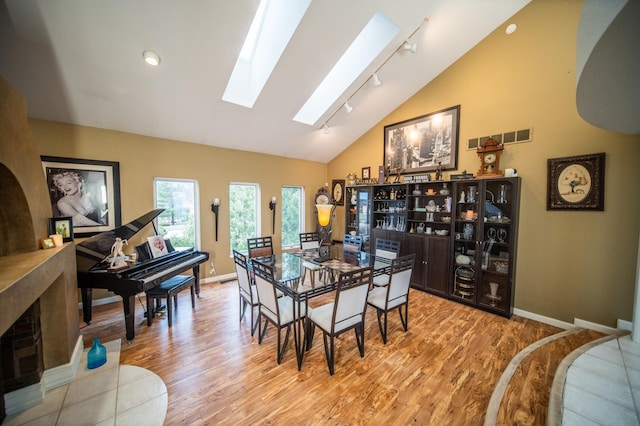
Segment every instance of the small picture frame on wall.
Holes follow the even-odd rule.
[[[53,217],[49,219],[49,234],[58,234],[63,236],[63,242],[70,242],[74,240],[74,233],[72,221],[72,217]]]
[[[370,179],[370,167],[363,167],[362,170],[362,179]]]
[[[548,159],[547,200],[547,210],[589,210],[604,211],[604,187],[605,153],[594,154]]]

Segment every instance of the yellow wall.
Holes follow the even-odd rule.
[[[120,161],[121,168],[123,221],[127,222],[153,207],[152,182],[154,176],[198,179],[200,185],[201,207],[202,249],[212,252],[219,275],[234,272],[229,256],[227,184],[232,181],[257,182],[262,186],[262,234],[269,234],[271,229],[268,201],[272,195],[278,195],[281,184],[304,185],[307,192],[307,230],[313,229],[315,219],[312,199],[316,189],[332,179],[344,179],[349,171],[359,174],[362,167],[370,166],[374,177],[383,157],[383,126],[456,105],[461,105],[458,169],[476,173],[479,163],[475,153],[464,148],[467,139],[488,134],[533,127],[533,142],[508,145],[501,159],[501,167],[515,167],[523,178],[515,304],[516,308],[568,322],[576,318],[615,327],[617,319],[631,321],[640,222],[636,216],[640,206],[640,192],[630,183],[640,181],[640,137],[623,135],[595,128],[579,117],[575,106],[576,70],[575,57],[576,37],[582,2],[571,0],[534,0],[510,21],[518,23],[519,29],[513,36],[505,36],[501,27],[359,139],[328,165],[146,137],[130,134],[36,120],[29,121],[41,155]],[[605,212],[546,211],[546,186],[547,158],[606,152]],[[219,242],[214,242],[213,217],[209,205],[215,195],[222,198]],[[344,233],[344,207],[337,207],[334,225],[334,239]],[[279,247],[279,232],[274,236]]]
[[[640,181],[640,137],[624,135],[595,128],[580,118],[575,105],[576,79],[576,37],[582,5],[581,1],[534,0],[510,20],[520,26],[515,34],[507,37],[501,27],[377,125],[329,164],[329,177],[342,176],[366,166],[376,169],[383,161],[383,126],[388,125],[455,105],[461,104],[458,170],[477,173],[479,161],[475,152],[464,149],[467,139],[483,135],[533,127],[533,142],[508,145],[501,159],[501,168],[516,168],[522,179],[522,190],[515,304],[516,308],[568,322],[577,318],[614,327],[617,319],[631,321],[640,223],[638,217],[640,194],[630,183]],[[605,211],[546,211],[546,186],[547,158],[606,152],[605,193]],[[344,215],[343,207],[337,214]]]
[[[30,118],[29,124],[41,155],[113,161],[118,161],[120,165],[122,223],[126,223],[153,209],[153,177],[197,179],[200,191],[201,249],[209,252],[219,276],[235,272],[229,246],[229,213],[228,186],[230,182],[244,182],[259,183],[261,190],[262,235],[271,235],[272,223],[268,204],[272,196],[276,196],[280,201],[281,185],[299,185],[305,187],[306,199],[306,227],[308,231],[315,230],[315,208],[312,200],[318,188],[326,183],[326,165],[319,163],[174,141],[94,128],[70,125]],[[215,241],[214,216],[210,206],[215,196],[221,199],[219,221],[218,242]],[[276,215],[276,232],[274,236],[274,246],[281,247],[281,211],[279,206]],[[210,267],[201,267],[202,277],[209,277]],[[125,253],[132,251],[135,242],[125,247]]]

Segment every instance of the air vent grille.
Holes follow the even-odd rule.
[[[480,147],[484,146],[485,142],[491,137],[499,143],[509,144],[514,143],[518,143],[533,142],[533,128],[527,128],[525,129],[517,130],[486,136],[477,137],[469,139],[467,149],[470,150],[474,150]]]

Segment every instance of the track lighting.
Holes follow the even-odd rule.
[[[349,101],[346,101],[343,106],[347,114],[351,113],[353,111],[353,107],[349,104]]]
[[[158,66],[160,62],[160,59],[159,55],[152,51],[147,51],[143,52],[143,57],[146,63],[152,66]]]
[[[322,127],[323,127],[323,133],[325,134],[329,134],[329,128],[328,124],[325,123]]]
[[[407,41],[407,42],[404,43],[403,48],[406,51],[410,51],[411,53],[415,53],[417,50],[417,43],[411,43]]]
[[[374,73],[371,78],[371,84],[375,87],[377,87],[381,85],[381,82],[377,74],[378,73]]]

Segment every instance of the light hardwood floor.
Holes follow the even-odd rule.
[[[156,319],[149,328],[143,315],[144,297],[136,308],[136,337],[130,345],[124,339],[124,321],[120,303],[94,307],[92,323],[81,330],[86,347],[96,335],[104,342],[122,337],[121,363],[146,368],[160,376],[165,382],[170,397],[165,425],[200,424],[399,424],[478,425],[483,423],[490,397],[504,369],[519,351],[542,338],[563,331],[555,327],[516,316],[506,319],[412,289],[410,294],[409,331],[403,332],[397,313],[390,315],[387,346],[382,343],[373,308],[367,310],[365,337],[365,358],[360,358],[353,333],[342,335],[336,342],[335,376],[328,375],[321,334],[317,333],[311,351],[306,354],[301,372],[297,368],[292,339],[281,364],[276,364],[275,330],[271,326],[261,346],[251,334],[248,315],[239,323],[238,288],[235,282],[204,284],[195,311],[191,309],[188,292],[181,293],[171,329],[167,327],[167,318]],[[546,397],[540,404],[535,410],[546,410]],[[533,413],[530,418],[539,419],[541,415]]]

